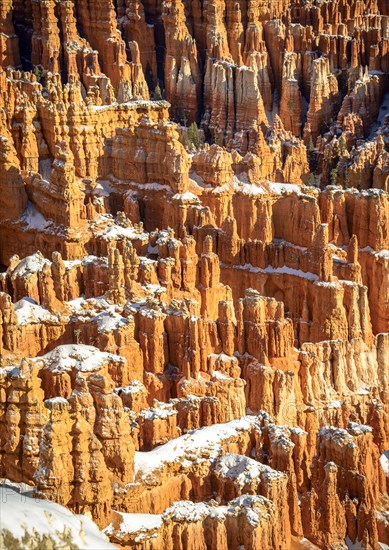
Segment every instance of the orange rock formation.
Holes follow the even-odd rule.
[[[0,475],[13,481],[34,484],[37,497],[54,500],[78,513],[89,513],[113,544],[139,549],[338,549],[350,547],[379,550],[389,543],[389,12],[385,1],[198,0],[98,0],[3,1],[0,21]]]

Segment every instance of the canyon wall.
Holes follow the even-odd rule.
[[[3,1],[0,16],[0,475],[14,482],[33,485],[35,497],[52,500],[78,514],[89,514],[114,545],[139,549],[344,549],[354,547],[379,550],[389,544],[389,17],[386,1],[195,0],[127,0],[90,2],[83,0]]]

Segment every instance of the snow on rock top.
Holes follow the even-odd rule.
[[[269,435],[271,439],[273,446],[277,446],[284,449],[293,449],[295,445],[290,438],[291,433],[293,433],[289,427],[276,425],[269,426]],[[302,429],[301,432],[297,431],[293,432],[297,435],[301,435],[305,433]]]
[[[372,433],[373,430],[371,426],[367,425],[360,424],[353,422],[349,422],[348,426],[348,430],[352,435],[356,436],[368,433]]]
[[[275,507],[272,501],[262,496],[252,495],[242,495],[229,503],[228,510],[228,515],[239,515],[243,512],[246,516],[249,524],[253,526],[260,524],[262,519],[267,519],[275,513]]]
[[[270,192],[275,194],[279,194],[292,192],[296,194],[301,194],[301,188],[299,185],[295,184],[286,183],[272,182],[268,181],[268,187]]]
[[[172,404],[168,403],[159,402],[154,406],[150,408],[141,410],[139,416],[146,420],[165,419],[171,416],[177,415],[178,411],[174,409]]]
[[[336,445],[341,446],[356,447],[353,437],[349,432],[343,429],[330,426],[323,426],[319,431],[319,436],[323,436],[326,440],[332,440]]]
[[[214,370],[212,374],[213,378],[217,379],[218,380],[225,380],[230,379],[232,378],[228,376],[221,371],[215,370]]]
[[[264,187],[254,183],[249,183],[248,181],[244,181],[244,179],[239,179],[235,177],[233,180],[233,188],[236,192],[240,192],[244,195],[252,196],[259,195],[265,195],[267,191],[263,188]]]
[[[141,381],[135,380],[133,380],[128,386],[118,387],[119,388],[114,388],[114,392],[118,394],[118,395],[125,394],[125,395],[130,394],[134,394],[147,391],[144,385]]]
[[[13,279],[16,277],[24,277],[30,274],[40,272],[45,264],[51,264],[51,262],[45,258],[39,251],[26,257],[18,263],[17,267],[13,270],[11,278]]]
[[[232,268],[241,270],[248,271],[252,273],[277,274],[282,275],[286,274],[306,279],[313,282],[318,281],[318,276],[310,272],[305,272],[299,269],[295,269],[287,266],[274,267],[270,265],[266,266],[266,268],[262,268],[256,267],[249,263],[244,264],[235,264]],[[221,263],[221,267],[226,267],[226,264]]]
[[[108,542],[105,537],[89,517],[82,515],[75,515],[65,507],[47,500],[39,500],[28,496],[29,492],[14,484],[8,484],[8,479],[0,485],[1,534],[7,531],[20,541],[20,548],[28,547],[23,545],[21,539],[27,534],[34,539],[38,537],[47,537],[52,540],[53,548],[65,548],[68,534],[70,531],[71,541],[75,547],[81,550],[97,549],[102,550],[115,548],[115,546]]]
[[[148,240],[148,234],[135,227],[131,223],[127,226],[120,225],[116,223],[111,215],[107,214],[100,214],[94,221],[93,225],[96,231],[96,235],[104,240],[110,240],[114,239],[117,240],[124,239],[135,240],[139,239],[144,240]]]
[[[161,470],[165,464],[180,462],[182,467],[189,466],[194,463],[216,458],[222,454],[223,450],[223,442],[230,438],[235,437],[242,431],[249,431],[256,423],[256,417],[252,416],[247,416],[238,420],[234,420],[223,424],[216,424],[198,429],[190,432],[176,439],[170,441],[148,452],[136,452],[134,469],[136,478],[144,480],[155,472]]]
[[[193,523],[202,521],[207,517],[214,517],[223,521],[228,516],[236,516],[244,514],[249,524],[256,527],[263,520],[268,520],[275,511],[274,504],[265,497],[256,495],[241,495],[224,506],[213,506],[204,502],[196,503],[189,501],[181,501],[173,503],[162,515],[163,520],[172,520],[176,522],[187,523]]]
[[[389,260],[389,250],[387,249],[383,249],[381,250],[375,254],[376,256],[377,257],[385,260]]]
[[[45,355],[37,358],[36,361],[43,361],[45,367],[55,373],[69,371],[74,368],[81,372],[92,372],[100,370],[105,363],[109,361],[124,363],[125,359],[119,356],[105,352],[102,352],[95,347],[81,344],[71,344],[69,345],[62,345],[57,347]]]
[[[20,325],[24,325],[32,323],[39,323],[47,321],[57,321],[58,319],[50,313],[50,311],[44,307],[38,304],[35,300],[26,297],[20,300],[14,304],[14,310],[16,314]]]
[[[55,398],[46,399],[45,402],[47,404],[57,404],[64,405],[68,406],[69,402],[65,398],[61,397],[53,397]]]
[[[176,194],[173,196],[173,200],[187,201],[200,203],[200,202],[197,196],[189,191],[181,194]]]
[[[209,514],[209,506],[204,502],[195,503],[191,501],[179,501],[173,503],[170,507],[165,510],[162,516],[165,519],[172,519],[177,522],[184,522],[193,523],[201,521],[205,519]]]
[[[104,333],[109,332],[117,329],[127,324],[127,319],[122,317],[121,315],[113,311],[108,311],[106,312],[102,312],[94,318],[94,322],[96,322],[98,326],[98,333]]]
[[[256,480],[259,484],[261,478],[271,479],[281,479],[287,477],[283,473],[275,470],[270,467],[259,462],[249,457],[231,453],[227,453],[218,459],[215,466],[214,471],[217,476],[221,478],[226,478],[234,480],[234,484],[239,487],[242,488]]]
[[[130,538],[137,543],[156,537],[163,524],[168,524],[172,521],[176,523],[193,523],[204,522],[208,516],[224,522],[228,516],[234,517],[244,514],[249,524],[254,527],[274,516],[275,511],[274,504],[268,499],[262,496],[245,494],[236,498],[225,505],[218,506],[216,501],[204,502],[195,502],[187,500],[173,502],[162,514],[145,514],[113,512],[112,521],[103,532],[108,535],[114,535],[114,540],[128,542],[128,535],[136,535]]]
[[[125,539],[126,535],[137,534],[135,542],[139,542],[146,538],[150,538],[162,525],[162,516],[158,514],[122,513],[123,512],[114,511],[111,523],[104,530],[105,535],[110,535],[115,534],[115,539]]]
[[[113,304],[108,303],[104,296],[87,299],[80,298],[69,301],[68,305],[73,315],[77,316],[79,321],[92,321],[96,323],[98,328],[97,329],[99,333],[105,333],[119,329],[124,326],[126,326],[129,320],[116,312],[117,307]]]

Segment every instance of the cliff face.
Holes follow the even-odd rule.
[[[91,516],[114,544],[139,549],[224,549],[345,548],[351,545],[376,550],[389,543],[389,276],[389,116],[389,15],[385,2],[350,0],[319,1],[227,0],[102,1],[45,0],[2,2],[0,18],[0,475],[14,482],[32,484],[37,495]]]

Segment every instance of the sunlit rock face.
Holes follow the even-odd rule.
[[[8,480],[1,490],[9,495],[6,522],[0,525],[0,546],[37,548],[42,543],[161,550],[348,549],[383,550],[389,542],[389,11],[384,0],[247,0],[144,0],[4,1],[0,9],[0,476]],[[22,489],[27,483],[28,495],[51,502],[32,505]],[[91,517],[103,534],[88,520],[84,526],[81,513]]]

